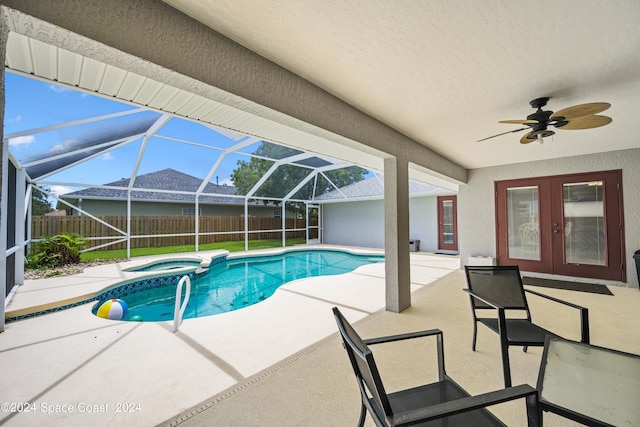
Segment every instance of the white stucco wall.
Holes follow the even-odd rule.
[[[635,251],[640,249],[640,148],[613,152],[549,160],[470,170],[467,185],[460,186],[458,197],[458,229],[461,266],[465,264],[469,255],[495,256],[496,250],[494,192],[494,182],[501,180],[621,169],[623,177],[623,193],[627,278],[627,283],[623,286],[638,287],[638,282],[633,255]],[[530,147],[536,149],[540,147]]]
[[[410,239],[420,239],[420,251],[435,252],[438,248],[438,236],[437,197],[418,197],[411,198],[409,203],[410,209]]]
[[[370,201],[350,202],[326,204],[323,207],[323,243],[384,248],[384,208],[382,200],[368,200]],[[420,240],[420,251],[437,251],[437,197],[416,197],[410,199],[410,238]]]

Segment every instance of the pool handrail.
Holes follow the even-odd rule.
[[[188,275],[184,275],[180,280],[177,286],[176,293],[175,306],[174,313],[173,332],[175,333],[178,329],[182,321],[182,317],[183,315],[189,300],[191,288],[191,281]],[[185,282],[186,284],[186,289],[184,301],[181,306],[182,289]]]

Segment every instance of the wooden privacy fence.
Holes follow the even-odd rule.
[[[131,247],[153,247],[195,244],[195,216],[131,216]],[[86,216],[33,216],[31,232],[32,239],[59,234],[74,233],[89,239],[89,248],[127,237],[107,225]],[[199,244],[230,241],[244,241],[245,217],[230,217],[204,216],[199,218]],[[280,218],[258,217],[250,217],[248,221],[249,240],[281,239],[282,222]],[[286,218],[285,225],[287,238],[305,238],[305,219]],[[123,215],[117,216],[95,216],[101,220],[120,230],[127,232],[127,217]],[[126,249],[126,241],[111,246],[107,249]]]

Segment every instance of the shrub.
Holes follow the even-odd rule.
[[[80,262],[80,250],[86,247],[86,239],[76,234],[62,234],[44,238],[36,243],[34,252],[27,257],[27,266],[30,268],[54,268],[60,266],[71,264],[76,264]]]

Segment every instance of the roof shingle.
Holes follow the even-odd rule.
[[[153,190],[181,191],[195,193],[202,183],[202,179],[168,168],[162,170],[138,176],[134,182],[133,188]],[[103,185],[113,187],[123,187],[122,190],[96,187],[65,194],[60,198],[67,199],[83,199],[127,200],[127,189],[131,179],[122,179]],[[231,185],[219,185],[208,182],[203,193],[218,194],[214,196],[201,195],[198,203],[211,204],[244,204],[243,198],[225,197],[223,195],[236,195],[236,187]],[[180,202],[195,203],[195,194],[181,194],[150,191],[132,191],[131,196],[132,200],[154,202]],[[263,204],[260,200],[251,204]]]

